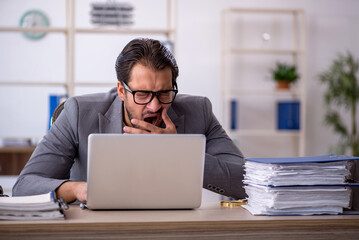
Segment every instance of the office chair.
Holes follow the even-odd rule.
[[[66,101],[64,101],[56,107],[53,113],[51,120],[51,127],[53,124],[59,116],[63,109],[64,109],[64,105]]]

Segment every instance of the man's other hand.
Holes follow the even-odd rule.
[[[84,182],[67,181],[62,184],[56,191],[56,197],[58,198],[62,197],[66,202],[72,202],[76,200],[76,199],[80,201],[86,201],[87,199],[87,184],[88,183]]]

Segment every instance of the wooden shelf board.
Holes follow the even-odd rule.
[[[277,14],[277,13],[284,14],[288,14],[301,13],[305,12],[301,9],[273,9],[255,8],[231,8],[224,11],[231,13],[260,13]]]
[[[65,33],[67,32],[67,28],[53,27],[33,27],[29,28],[19,27],[9,27],[3,26],[1,27],[0,28],[0,32],[37,32],[56,33]]]
[[[289,49],[264,49],[246,48],[230,48],[225,51],[228,55],[229,53],[240,54],[273,54],[292,55],[301,54],[305,51],[301,50]]]
[[[4,85],[27,86],[66,86],[67,84],[68,83],[62,82],[51,82],[29,81],[0,81],[0,85]]]
[[[31,153],[35,150],[36,146],[8,146],[4,147],[0,147],[0,153]]]
[[[268,89],[270,90],[264,89],[232,89],[228,91],[229,96],[231,94],[251,95],[291,95],[295,96],[299,95],[299,93],[298,89],[283,90],[279,90],[273,89],[274,90]]]
[[[77,86],[111,86],[115,87],[117,83],[117,81],[115,82],[75,82],[74,85]]]
[[[147,29],[125,28],[113,28],[99,27],[97,28],[74,28],[73,30],[77,33],[87,33],[122,34],[170,34],[174,32],[176,30],[172,29]],[[0,32],[35,32],[58,33],[66,33],[68,32],[70,28],[52,27],[33,27],[29,28],[19,27],[15,27],[1,26],[0,28]]]
[[[230,136],[273,136],[292,136],[299,137],[300,135],[300,130],[275,130],[255,129],[242,129],[244,130],[238,129],[240,130],[230,130],[229,133]]]
[[[174,32],[174,30],[172,29],[145,29],[125,28],[102,28],[98,27],[100,28],[78,28],[74,29],[76,33],[86,33],[90,34],[93,33],[112,34],[170,34]]]

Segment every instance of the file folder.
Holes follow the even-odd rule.
[[[347,156],[330,154],[330,155],[311,156],[305,157],[292,157],[272,158],[246,158],[247,161],[251,161],[260,163],[269,164],[276,164],[297,163],[305,163],[326,162],[340,161],[355,160],[359,160],[359,157]]]

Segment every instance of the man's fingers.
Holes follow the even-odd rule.
[[[134,128],[140,129],[150,132],[154,130],[157,127],[152,124],[145,121],[143,121],[136,119],[131,119],[131,123],[133,124]]]
[[[143,121],[136,119],[131,119],[131,123],[133,124],[133,127],[126,126],[123,128],[123,132],[125,133],[134,134],[147,134],[152,132],[153,131],[154,131],[155,126],[151,124],[144,121]]]
[[[85,182],[77,182],[76,189],[76,198],[80,201],[86,201],[87,199],[87,183]]]
[[[168,115],[167,114],[167,110],[165,109],[163,109],[161,116],[167,128],[168,125],[173,125],[173,124]]]
[[[173,123],[167,114],[167,110],[163,108],[161,115],[163,121],[166,126],[166,128],[164,128],[158,127],[150,123],[141,120],[135,119],[131,119],[131,124],[132,122],[133,127],[126,126],[123,128],[123,132],[129,134],[150,134],[148,133],[157,134],[176,134],[177,132],[175,125]]]
[[[150,132],[140,129],[126,126],[123,128],[123,132],[129,134],[147,134]]]

